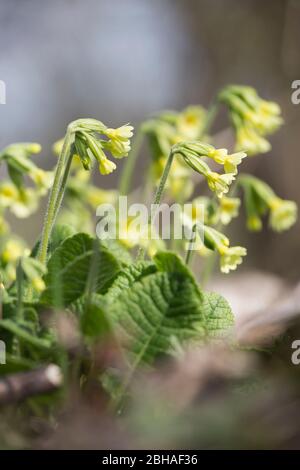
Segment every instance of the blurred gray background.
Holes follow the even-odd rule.
[[[190,103],[208,105],[213,95],[219,88],[228,83],[248,84],[256,87],[264,98],[276,100],[281,104],[286,124],[272,139],[273,149],[271,153],[248,161],[243,169],[266,179],[281,196],[299,201],[300,191],[300,106],[291,104],[291,82],[300,78],[300,2],[293,0],[87,0],[55,0],[44,2],[37,0],[0,0],[0,42],[1,46],[0,77],[7,84],[7,104],[0,106],[0,147],[15,141],[39,141],[43,146],[42,160],[44,168],[51,168],[56,160],[51,154],[51,144],[62,136],[67,123],[78,117],[95,117],[114,127],[129,121],[136,125],[152,112],[165,108],[181,109]],[[248,246],[247,267],[255,266],[294,278],[299,276],[299,224],[283,235],[276,235],[267,230],[262,233],[249,236],[245,229],[234,224],[234,241]],[[13,222],[29,240],[33,240],[39,232],[42,220],[38,213],[29,221]],[[227,126],[225,113],[219,117],[215,127],[216,132]],[[115,173],[104,180],[106,187],[114,185],[119,175]],[[140,161],[141,172],[146,165],[144,161]],[[141,173],[137,171],[136,184]]]

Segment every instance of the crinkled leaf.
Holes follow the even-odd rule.
[[[206,326],[208,333],[210,337],[222,337],[228,328],[234,325],[234,317],[230,306],[226,299],[220,295],[216,293],[210,292],[204,292],[203,310],[206,320]]]
[[[105,296],[106,303],[112,303],[118,298],[121,293],[124,293],[125,290],[130,288],[134,283],[139,281],[144,277],[157,271],[156,267],[153,263],[144,261],[146,262],[139,262],[135,264],[132,264],[124,268],[118,275],[109,289]]]
[[[122,267],[122,264],[103,246],[88,235],[83,233],[80,233],[66,239],[55,251],[52,255],[47,266],[48,272],[44,279],[47,287],[42,296],[41,301],[47,304],[59,306],[65,306],[69,304],[85,293],[91,269],[96,271],[92,273],[93,291],[100,293],[104,292],[108,287]],[[92,261],[97,257],[94,267],[92,269]]]
[[[230,308],[226,301],[216,294],[204,294],[199,288],[192,274],[177,255],[170,253],[160,253],[154,258],[159,268],[164,271],[154,273],[143,277],[124,292],[119,295],[117,299],[109,308],[109,312],[116,325],[121,331],[121,337],[124,346],[131,355],[134,366],[141,362],[150,363],[158,357],[171,351],[176,343],[184,344],[188,341],[194,340],[199,341],[218,334],[225,328],[232,325],[232,316]]]

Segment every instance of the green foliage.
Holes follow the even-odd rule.
[[[42,303],[58,306],[67,306],[81,296],[87,288],[87,281],[91,267],[91,261],[93,256],[97,256],[97,264],[93,280],[96,292],[101,293],[105,291],[121,268],[122,264],[103,246],[97,241],[95,241],[87,234],[80,233],[66,239],[54,252],[47,265],[48,272],[45,278],[46,287],[41,299]]]
[[[54,174],[39,169],[31,160],[32,155],[41,151],[38,144],[13,144],[0,152],[0,163],[7,166],[8,180],[0,183],[0,339],[5,341],[8,363],[0,369],[0,373],[31,369],[43,363],[53,362],[61,365],[65,376],[76,377],[81,386],[87,379],[91,369],[98,379],[102,375],[105,386],[117,404],[122,398],[138,365],[152,365],[163,356],[176,353],[186,346],[221,338],[233,324],[233,314],[226,300],[218,294],[205,292],[187,265],[191,260],[191,238],[185,264],[181,259],[187,240],[175,241],[176,254],[171,251],[160,251],[161,240],[147,238],[153,225],[151,214],[142,233],[130,228],[130,216],[117,228],[126,233],[125,239],[100,241],[91,236],[94,221],[91,216],[97,205],[107,203],[116,206],[118,191],[101,189],[93,185],[91,176],[92,162],[96,161],[103,176],[117,169],[110,157],[117,159],[129,155],[119,193],[126,194],[143,137],[148,139],[153,157],[143,185],[148,190],[152,184],[158,184],[154,202],[160,205],[165,188],[171,200],[181,203],[189,199],[194,191],[193,173],[198,172],[206,179],[208,194],[192,200],[190,211],[182,222],[198,235],[201,220],[203,228],[203,246],[196,251],[202,256],[213,250],[219,255],[221,272],[227,273],[238,266],[246,254],[245,247],[233,246],[221,227],[239,215],[240,198],[233,196],[232,181],[237,180],[236,190],[242,188],[249,230],[259,230],[262,226],[262,218],[268,214],[270,227],[277,232],[290,228],[297,219],[297,207],[294,202],[281,199],[266,183],[249,175],[239,175],[238,171],[247,155],[267,152],[272,146],[266,138],[282,125],[279,105],[261,99],[251,87],[228,86],[218,94],[212,107],[206,111],[200,106],[190,106],[181,112],[163,112],[142,124],[139,139],[130,153],[130,144],[133,128],[129,124],[113,129],[94,119],[79,119],[68,126],[65,138],[55,145],[59,157]],[[26,217],[36,210],[40,199],[52,187],[42,231],[34,248],[30,250],[20,238],[12,233],[5,217],[8,210],[17,217]],[[235,153],[213,146],[213,137],[207,136],[220,102],[227,107],[236,139]],[[102,346],[107,338],[112,338],[124,355],[129,368],[124,371],[105,366],[95,371],[93,351],[95,344]],[[79,352],[74,362],[72,348],[63,342],[56,324],[64,313],[73,318],[77,329]],[[61,219],[72,224],[55,225],[65,192],[67,196],[67,210]],[[134,260],[134,247],[141,247],[138,257]],[[149,261],[143,260],[147,249]],[[31,178],[31,186],[26,185]]]
[[[158,254],[155,258],[158,270],[138,277],[128,290],[123,291],[112,304],[108,310],[117,328],[122,330],[123,341],[124,347],[131,353],[133,364],[142,362],[150,363],[163,354],[171,351],[176,343],[184,344],[189,340],[197,341],[206,339],[211,335],[215,336],[218,331],[223,330],[232,325],[233,319],[230,307],[224,299],[214,294],[204,295],[198,286],[192,274],[183,264],[178,256],[170,252]],[[120,279],[115,282],[120,285]],[[114,284],[111,289],[115,289]]]

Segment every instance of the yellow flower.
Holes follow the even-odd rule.
[[[35,191],[31,188],[23,188],[19,189],[13,184],[9,182],[5,182],[0,185],[0,207],[9,208],[13,214],[20,218],[25,218],[37,209],[38,205],[38,196]]]
[[[286,200],[276,197],[269,201],[270,213],[270,217],[269,221],[271,226],[275,231],[280,232],[288,229],[296,222],[297,218],[297,206],[294,201]]]
[[[237,129],[236,136],[237,140],[236,145],[236,150],[238,151],[243,149],[249,155],[254,155],[258,153],[265,153],[271,150],[271,145],[266,139],[261,136],[252,128],[248,126],[242,126]]]
[[[200,106],[189,106],[180,113],[179,112],[178,116],[176,120],[177,130],[181,140],[192,140],[196,140],[200,135],[201,131],[203,127],[205,116],[205,110]],[[177,140],[178,143],[180,140]]]
[[[234,181],[235,177],[232,173],[223,174],[221,175],[215,172],[210,171],[206,176],[209,187],[212,191],[216,193],[217,197],[222,198],[224,194],[228,192],[229,190],[229,185]]]
[[[22,188],[19,193],[18,197],[10,207],[11,212],[18,218],[25,218],[37,210],[38,206],[38,195],[36,191],[32,188]]]
[[[104,131],[105,134],[110,140],[105,146],[112,154],[115,158],[121,158],[127,156],[130,150],[130,139],[133,135],[133,127],[129,125],[124,125],[116,129],[108,128]]]
[[[228,238],[225,235],[213,228],[205,225],[204,230],[204,243],[207,248],[218,251],[220,258],[220,268],[222,273],[227,273],[231,270],[235,270],[238,265],[242,263],[242,257],[247,254],[247,250],[243,247],[238,246],[234,247],[229,247],[230,243]]]
[[[220,201],[220,206],[219,210],[220,220],[223,225],[226,225],[230,223],[232,219],[233,218],[238,216],[240,204],[240,199],[238,198],[232,198],[226,197],[224,196]]]
[[[234,247],[227,247],[223,246],[219,251],[220,255],[221,255],[220,260],[220,266],[221,272],[228,274],[230,270],[235,270],[242,262],[242,257],[247,255],[247,250],[243,247],[238,246]]]
[[[19,196],[19,192],[15,185],[10,182],[3,182],[0,186],[0,207],[4,207],[4,208],[8,207],[12,204],[17,200]]]
[[[247,155],[245,152],[240,152],[228,155],[227,149],[215,149],[211,151],[210,151],[208,155],[211,158],[216,162],[223,165],[224,167],[225,173],[230,173],[237,174],[237,167]]]
[[[116,168],[116,164],[105,157],[100,160],[99,167],[100,173],[103,175],[107,175],[113,172]]]
[[[20,257],[24,255],[28,255],[29,250],[26,248],[22,242],[18,240],[11,239],[6,242],[6,243],[1,255],[2,260],[5,264],[12,263],[16,262]]]

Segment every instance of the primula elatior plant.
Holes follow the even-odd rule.
[[[132,378],[140,365],[153,365],[160,356],[176,353],[190,343],[196,344],[222,337],[235,321],[228,302],[218,294],[205,292],[191,270],[192,255],[203,257],[207,269],[215,255],[219,257],[221,272],[227,274],[241,264],[247,253],[246,248],[232,243],[224,232],[227,225],[238,216],[241,206],[245,207],[248,230],[261,231],[264,216],[268,214],[270,227],[278,232],[288,229],[297,221],[297,207],[294,202],[284,200],[273,191],[268,184],[251,175],[239,173],[246,157],[271,150],[267,136],[277,130],[283,122],[278,104],[260,99],[253,87],[229,86],[220,91],[207,111],[202,106],[189,106],[181,112],[165,111],[142,123],[134,137],[132,150],[133,127],[128,124],[112,129],[96,119],[79,119],[69,124],[64,138],[54,144],[53,148],[58,160],[53,172],[46,172],[33,163],[32,157],[42,149],[38,143],[19,143],[8,146],[0,154],[0,163],[6,165],[8,178],[0,183],[0,232],[1,242],[0,261],[2,314],[0,320],[0,337],[6,344],[6,365],[0,367],[0,373],[32,369],[42,363],[56,363],[63,369],[66,384],[72,368],[80,385],[87,382],[92,369],[95,374],[91,351],[95,343],[99,343],[109,336],[114,338],[125,359],[126,366],[123,371],[98,370],[97,380],[101,381],[111,396],[111,400],[118,406],[125,397]],[[153,202],[158,208],[164,198],[182,204],[189,201],[189,210],[182,219],[182,224],[190,229],[190,238],[183,240],[154,240],[146,236],[152,227],[155,214],[151,213],[144,232],[138,234],[133,227],[134,218],[129,217],[119,229],[127,235],[114,240],[102,240],[95,237],[93,219],[95,209],[102,204],[117,205],[118,196],[130,194],[133,173],[145,139],[149,145],[151,157],[142,186],[150,191],[156,186]],[[13,234],[5,217],[10,210],[16,217],[27,217],[37,210],[41,198],[51,189],[42,230],[34,247],[29,248],[19,235]],[[63,346],[52,323],[44,320],[44,312],[60,315],[64,311],[76,319],[86,357],[73,358],[68,348]],[[215,147],[210,131],[220,105],[227,107],[236,142],[234,152]],[[94,185],[90,179],[95,161],[103,178],[117,169],[117,159],[127,158],[121,176],[119,189],[105,190]],[[196,250],[191,248],[196,240],[201,241]],[[201,189],[196,188],[197,178]]]

